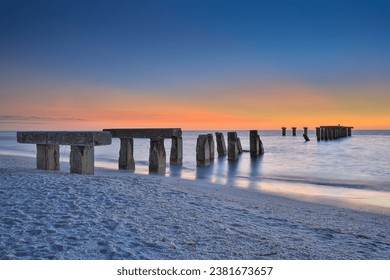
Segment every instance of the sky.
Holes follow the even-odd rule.
[[[0,0],[0,130],[100,130],[104,128],[175,127],[186,129],[279,129],[283,126],[314,127],[321,125],[346,125],[361,129],[390,129],[390,2],[373,0],[302,1],[272,0],[193,0],[41,1]]]

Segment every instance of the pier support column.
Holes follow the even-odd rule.
[[[199,135],[197,139],[196,154],[197,166],[201,167],[205,167],[210,165],[210,145],[208,139],[208,135]]]
[[[135,170],[135,165],[133,153],[134,151],[134,144],[133,138],[120,138],[120,143],[119,160],[118,165],[120,170]]]
[[[259,156],[260,152],[260,144],[259,140],[260,140],[257,130],[250,130],[249,136],[250,140],[250,153],[251,157],[255,158],[255,157]]]
[[[258,137],[259,145],[260,148],[259,149],[260,155],[263,155],[264,153],[264,148],[262,140],[260,139],[260,135],[256,136]]]
[[[308,136],[308,127],[304,127],[304,131],[303,136],[306,142],[310,141],[309,137]]]
[[[352,128],[347,128],[348,131],[347,134],[349,138],[352,134]]]
[[[316,127],[316,133],[317,141],[320,141],[321,139],[321,128],[320,127]]]
[[[149,161],[149,173],[156,173],[165,174],[166,168],[166,153],[164,145],[164,138],[157,137],[155,138],[151,138],[150,140]]]
[[[217,150],[218,154],[219,157],[224,156],[227,154],[226,146],[224,137],[223,133],[218,132],[214,133],[216,134]]]
[[[212,134],[207,134],[208,141],[209,145],[210,159],[210,160],[214,160],[215,148],[214,139]]]
[[[170,164],[173,165],[182,165],[183,153],[183,141],[181,137],[174,137],[173,136],[172,141],[170,156]]]
[[[297,128],[296,127],[292,127],[292,136],[296,136],[296,130]]]
[[[282,127],[282,136],[286,136],[286,127]]]
[[[92,175],[94,174],[94,147],[93,145],[85,146],[81,146],[71,145],[70,158],[70,172],[73,173]]]
[[[240,138],[238,136],[237,138],[237,143],[238,153],[241,154],[243,153],[243,150]]]
[[[237,141],[237,133],[235,132],[228,132],[228,160],[237,161],[238,159],[239,154]]]
[[[59,145],[53,145],[37,144],[37,159],[36,157],[37,163],[37,169],[46,170],[58,170],[60,169],[59,158]]]

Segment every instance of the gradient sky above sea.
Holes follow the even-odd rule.
[[[283,126],[351,125],[359,129],[390,129],[390,1],[331,0],[325,1],[249,0],[113,1],[0,1],[0,130],[43,129],[101,129],[107,127],[180,127],[184,129],[278,129]]]

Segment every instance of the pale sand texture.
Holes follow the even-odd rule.
[[[269,195],[255,191],[166,177],[137,175],[126,172],[97,169],[94,176],[77,175],[66,172],[54,172],[35,170],[35,159],[0,155],[0,259],[7,259],[390,259],[390,216],[305,202]]]

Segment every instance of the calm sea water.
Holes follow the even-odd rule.
[[[216,158],[209,167],[196,168],[196,139],[199,134],[213,133],[215,136],[215,131],[183,131],[183,166],[179,167],[167,165],[167,171],[166,176],[179,177],[185,179],[206,181],[225,185],[257,189],[263,191],[284,194],[290,193],[298,195],[305,195],[314,194],[318,196],[342,198],[360,198],[390,208],[390,131],[386,130],[365,131],[353,130],[353,136],[333,141],[316,142],[315,131],[309,131],[310,142],[305,142],[302,136],[302,131],[298,131],[296,138],[290,135],[282,137],[280,131],[260,131],[259,132],[264,146],[265,154],[257,159],[252,159],[247,151],[242,154],[237,162],[229,162],[226,157]],[[16,132],[0,132],[0,154],[5,154],[35,157],[36,153],[35,145],[16,143]],[[114,138],[111,146],[99,146],[95,148],[95,166],[116,170],[118,164],[119,140]],[[134,139],[134,154],[136,166],[135,173],[148,174],[149,139]],[[69,170],[69,146],[62,146],[60,150],[61,170]],[[237,131],[244,150],[249,150],[249,131]],[[168,138],[165,142],[168,163],[171,143]],[[227,141],[227,131],[221,131]]]

